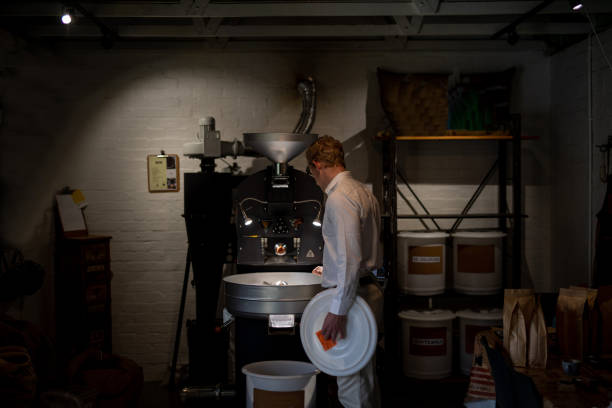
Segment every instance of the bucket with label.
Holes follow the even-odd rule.
[[[502,327],[502,313],[501,309],[481,310],[477,311],[469,309],[456,312],[459,321],[460,329],[460,364],[461,370],[465,375],[470,375],[473,359],[475,337],[477,333],[488,330],[492,327]]]
[[[453,234],[453,272],[454,288],[456,292],[473,295],[490,295],[498,293],[502,288],[502,244],[505,233],[497,231],[489,232],[462,232]]]
[[[316,407],[316,375],[320,372],[312,363],[297,361],[275,360],[277,361],[264,361],[248,364],[242,367],[242,371],[246,376],[246,407],[263,407],[276,408],[293,406],[298,407],[312,408]]]
[[[398,286],[401,293],[425,296],[429,296],[443,293],[445,289],[446,265],[446,240],[449,234],[441,232],[404,232],[398,232]]]
[[[402,350],[403,372],[405,376],[420,379],[440,379],[449,376],[452,371],[452,326],[455,314],[447,310],[429,310],[423,311],[408,310],[398,313],[402,323]]]

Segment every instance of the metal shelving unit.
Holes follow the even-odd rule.
[[[436,231],[457,232],[463,219],[498,219],[498,230],[511,233],[511,254],[508,260],[508,237],[503,240],[502,262],[504,286],[515,288],[521,285],[522,236],[523,228],[521,166],[521,121],[519,115],[513,115],[509,134],[487,134],[432,136],[392,136],[383,140],[383,234],[385,267],[388,279],[385,291],[385,326],[386,350],[390,351],[390,355],[397,355],[399,332],[396,315],[400,307],[401,296],[397,284],[397,245],[398,219],[419,219],[426,230],[433,230],[424,220],[430,220]],[[498,158],[483,178],[473,195],[459,214],[431,214],[409,185],[406,177],[398,167],[397,158],[397,144],[412,141],[445,141],[447,140],[496,141],[498,145]],[[498,213],[469,214],[468,213],[486,185],[497,170],[498,176]],[[512,212],[507,205],[507,189],[508,144],[511,144]],[[398,188],[398,181],[403,181],[422,209],[418,212],[404,194]],[[398,194],[408,205],[414,214],[397,214],[397,198]],[[436,219],[456,219],[451,229],[443,229],[436,223]],[[389,363],[397,365],[398,361],[389,361],[385,364],[396,374],[400,367],[389,367]],[[509,259],[511,267],[507,267]]]

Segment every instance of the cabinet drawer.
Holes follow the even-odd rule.
[[[107,264],[95,264],[93,265],[87,265],[85,268],[86,280],[89,282],[93,282],[97,281],[101,282],[106,280],[109,275]]]
[[[107,298],[107,288],[106,284],[91,284],[86,287],[85,294],[85,298],[87,305],[104,304]]]
[[[107,247],[108,247],[106,243],[98,243],[94,244],[88,244],[83,247],[83,254],[85,261],[87,265],[105,263],[108,261],[107,251]]]
[[[102,349],[104,346],[106,337],[106,333],[105,330],[101,329],[90,329],[89,334],[89,342],[90,346],[96,349]]]

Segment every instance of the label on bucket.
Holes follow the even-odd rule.
[[[408,274],[422,274],[426,275],[435,274],[443,274],[443,268],[442,260],[443,254],[443,246],[439,245],[433,246],[411,246],[409,249],[409,259]]]
[[[460,273],[495,273],[495,260],[494,245],[457,245],[457,271]]]
[[[304,408],[305,393],[304,390],[280,392],[276,391],[271,391],[254,388],[253,391],[253,408]]]
[[[446,345],[446,327],[414,327],[410,327],[410,354],[422,356],[441,356],[446,355],[447,348]]]

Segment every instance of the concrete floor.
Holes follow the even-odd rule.
[[[415,380],[404,377],[399,377],[391,380],[381,381],[381,385],[383,400],[383,407],[440,408],[458,408],[463,407],[463,400],[467,389],[468,381],[467,377],[457,375],[443,380]],[[236,400],[229,399],[217,401],[213,398],[192,400],[185,404],[180,403],[177,391],[172,391],[156,382],[149,382],[144,385],[143,391],[138,408],[180,408],[203,407],[209,408],[222,407],[240,407]]]

